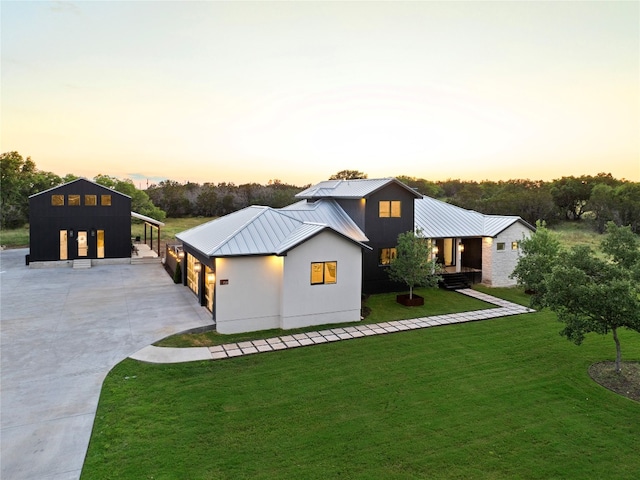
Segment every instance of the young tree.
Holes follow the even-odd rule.
[[[409,287],[409,298],[413,299],[413,288],[417,286],[436,287],[440,278],[439,274],[441,267],[436,263],[435,258],[431,258],[431,253],[429,243],[421,235],[420,229],[415,232],[409,231],[398,235],[397,256],[390,264],[389,275],[391,280],[401,282],[405,284]]]
[[[597,257],[589,247],[577,246],[572,249],[545,278],[545,294],[542,303],[558,314],[558,319],[566,325],[560,334],[579,345],[584,339],[586,334],[592,332],[605,335],[611,332],[616,346],[615,371],[621,373],[621,349],[618,331],[621,327],[640,332],[640,287],[638,281],[633,279],[637,263],[627,269],[625,262],[607,261]],[[614,235],[607,240],[613,242],[622,237]]]
[[[520,257],[517,265],[510,277],[516,279],[518,286],[522,287],[528,292],[532,294],[531,301],[532,306],[540,306],[545,292],[546,286],[544,282],[545,275],[550,273],[558,261],[561,253],[561,248],[560,243],[554,234],[546,228],[546,224],[539,220],[536,224],[536,231],[528,238],[524,238],[520,243]]]

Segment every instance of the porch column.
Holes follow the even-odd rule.
[[[461,259],[462,255],[461,246],[462,243],[460,238],[456,238],[455,241],[455,253],[456,257],[455,268],[456,273],[462,272],[461,271]]]

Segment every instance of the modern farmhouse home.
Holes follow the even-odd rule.
[[[183,243],[184,257],[182,261],[183,282],[211,312],[219,332],[229,333],[274,328],[288,328],[359,320],[361,294],[403,290],[405,286],[389,281],[387,270],[395,257],[397,236],[414,229],[432,244],[431,254],[446,268],[445,278],[465,278],[464,284],[479,282],[494,286],[515,285],[509,276],[517,264],[519,241],[535,229],[517,216],[486,215],[464,209],[421,195],[395,178],[324,181],[296,194],[300,201],[279,210],[255,205],[175,235]]]

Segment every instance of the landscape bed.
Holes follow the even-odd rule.
[[[127,360],[115,367],[105,380],[82,479],[123,478],[280,478],[312,479],[341,478],[541,478],[636,478],[640,467],[636,430],[640,405],[592,382],[587,371],[593,362],[613,358],[613,339],[590,334],[579,348],[558,335],[561,325],[550,311],[379,336],[225,360],[171,365],[153,365]],[[640,360],[640,339],[637,333],[625,331],[621,334],[626,360]],[[495,290],[510,300],[525,298],[518,290]]]

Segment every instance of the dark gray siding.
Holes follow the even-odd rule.
[[[54,261],[60,258],[59,230],[73,231],[73,237],[69,232],[68,247],[68,260],[77,259],[76,231],[88,231],[88,254],[86,258],[93,259],[97,258],[97,230],[105,230],[105,258],[123,258],[131,256],[131,201],[130,197],[84,179],[80,179],[30,197],[30,261]],[[51,202],[52,195],[64,195],[65,206],[53,206]],[[68,206],[68,195],[80,195],[80,206]],[[85,206],[85,195],[97,195],[97,206]],[[100,195],[111,195],[111,206],[100,206]]]

